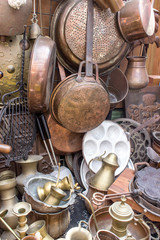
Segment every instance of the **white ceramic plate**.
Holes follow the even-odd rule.
[[[89,131],[85,134],[83,139],[82,150],[84,158],[87,164],[88,165],[91,159],[95,159],[95,158],[100,156],[100,155],[104,154],[103,157],[107,156],[109,153],[113,153],[117,154],[119,167],[116,169],[115,176],[119,175],[125,168],[127,166],[130,156],[130,144],[124,131],[120,125],[109,120],[105,120],[96,128],[90,131]],[[102,165],[102,161],[93,160],[90,165],[91,170],[95,173],[100,169]]]

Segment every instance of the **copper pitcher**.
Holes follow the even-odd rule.
[[[128,64],[125,74],[127,79],[128,79],[129,87],[131,89],[139,89],[143,88],[147,86],[149,82],[149,80],[146,68],[146,57],[144,56],[127,56]]]

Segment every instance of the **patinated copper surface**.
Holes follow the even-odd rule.
[[[87,0],[67,0],[65,1],[61,1],[56,10],[53,17],[51,27],[51,36],[55,40],[57,48],[57,57],[61,64],[71,72],[77,72],[80,62],[85,59],[86,32],[87,5]],[[110,9],[103,10],[94,2],[94,23],[93,46],[93,60],[98,63],[100,74],[103,74],[110,71],[116,67],[125,56],[130,48],[130,44],[126,43],[119,31],[117,21],[116,14],[112,13]]]
[[[61,153],[73,153],[81,150],[82,149],[82,145],[83,133],[75,133],[68,130],[59,124],[54,118],[51,114],[47,116],[47,121],[51,136],[51,140],[54,148],[55,148]]]
[[[76,132],[86,132],[98,126],[106,117],[109,111],[110,106],[109,97],[107,91],[107,87],[105,90],[101,84],[97,83],[93,78],[89,81],[84,81],[84,74],[82,74],[82,82],[76,82],[77,74],[73,74],[68,77],[59,84],[53,92],[51,96],[50,105],[50,109],[53,115],[58,122],[71,131]]]
[[[147,73],[146,64],[146,57],[142,56],[129,56],[127,57],[128,63],[127,68],[125,74],[129,84],[129,88],[132,89],[139,89],[143,88],[147,86],[149,82],[149,78]]]
[[[53,86],[52,87],[53,83],[52,74],[54,71],[55,58],[56,50],[55,43],[51,38],[44,36],[39,36],[36,40],[34,44],[31,56],[31,57],[28,80],[28,102],[30,111],[33,112],[39,113],[40,112],[45,112],[48,110],[50,97]]]
[[[8,3],[8,0],[0,0],[0,35],[9,36],[14,36],[20,34],[22,34],[24,31],[24,25],[27,24],[27,20],[32,10],[32,0],[27,0],[26,3],[21,6],[20,9],[15,9],[11,7]]]
[[[113,13],[118,12],[123,6],[124,8],[124,2],[121,0],[96,0],[97,4],[101,7],[105,9],[108,8],[110,8]]]
[[[154,13],[150,0],[144,0],[138,1],[140,0],[133,0],[135,1],[130,1],[126,3],[124,7],[119,11],[118,16],[118,21],[120,30],[122,35],[126,41],[131,42],[148,36],[152,36],[154,34],[155,30],[155,20]]]

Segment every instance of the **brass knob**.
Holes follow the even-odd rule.
[[[7,72],[10,73],[14,73],[15,71],[15,67],[12,65],[8,65],[7,68]]]
[[[3,78],[3,73],[4,72],[0,71],[0,79]]]

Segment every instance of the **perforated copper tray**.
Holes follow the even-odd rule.
[[[86,30],[87,8],[87,0],[67,0],[65,1],[61,1],[57,8],[53,17],[51,27],[51,31],[50,36],[55,40],[57,48],[57,57],[61,64],[71,72],[77,72],[78,68],[80,62],[85,59]],[[98,63],[99,70],[101,75],[109,72],[116,67],[125,56],[130,46],[129,44],[125,42],[121,35],[118,27],[117,18],[116,14],[112,13],[110,9],[103,10],[94,2],[94,23],[93,46],[93,60]]]

